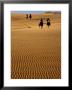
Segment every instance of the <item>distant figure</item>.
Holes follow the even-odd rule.
[[[51,25],[49,17],[47,20],[47,25],[49,29],[50,24]]]
[[[41,30],[43,27],[43,20],[42,17],[39,24],[39,28],[41,25]]]
[[[26,16],[26,19],[28,19],[28,13]]]
[[[29,17],[31,21],[32,16],[31,13],[29,16]]]

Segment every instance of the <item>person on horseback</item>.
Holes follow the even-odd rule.
[[[28,19],[28,13],[26,16],[26,19]]]
[[[48,29],[50,25],[51,25],[50,20],[51,19],[47,18],[47,23]]]
[[[41,30],[43,27],[43,20],[42,17],[39,24],[39,28],[41,25]]]
[[[32,16],[31,13],[29,16],[29,17],[31,21]]]

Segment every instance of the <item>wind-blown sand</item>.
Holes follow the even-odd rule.
[[[12,13],[11,20],[12,18],[11,27],[11,57],[12,55],[11,62],[11,78],[14,79],[60,79],[61,77],[61,15],[59,14],[49,13],[45,14],[33,15],[33,16],[32,20],[27,20],[25,14],[16,14]],[[41,17],[44,18],[44,26],[41,30],[41,28],[39,28],[38,24]],[[49,17],[50,17],[51,21],[51,25],[49,29],[46,25],[46,18]]]

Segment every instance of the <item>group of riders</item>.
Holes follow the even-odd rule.
[[[26,19],[30,18],[30,21],[32,17],[31,13],[28,17],[28,13],[26,16]]]
[[[43,27],[43,23],[44,25],[43,20],[41,17],[39,24],[39,28],[40,26],[42,30]],[[50,20],[50,19],[51,18],[47,18],[46,22],[47,21],[46,25],[47,23],[48,29],[50,25],[51,25]],[[26,18],[26,19],[30,18],[30,21],[32,19],[32,15],[30,13],[29,17],[27,13]]]

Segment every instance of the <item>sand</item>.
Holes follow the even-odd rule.
[[[61,77],[61,16],[60,14],[52,13],[47,13],[36,15],[38,14],[33,15],[35,14],[32,15],[32,20],[27,20],[25,14],[16,14],[12,13],[11,16],[11,78],[14,79],[60,79]],[[44,20],[44,25],[42,29],[38,26],[41,16]],[[46,24],[46,19],[49,17],[51,21],[51,26],[48,28]]]

